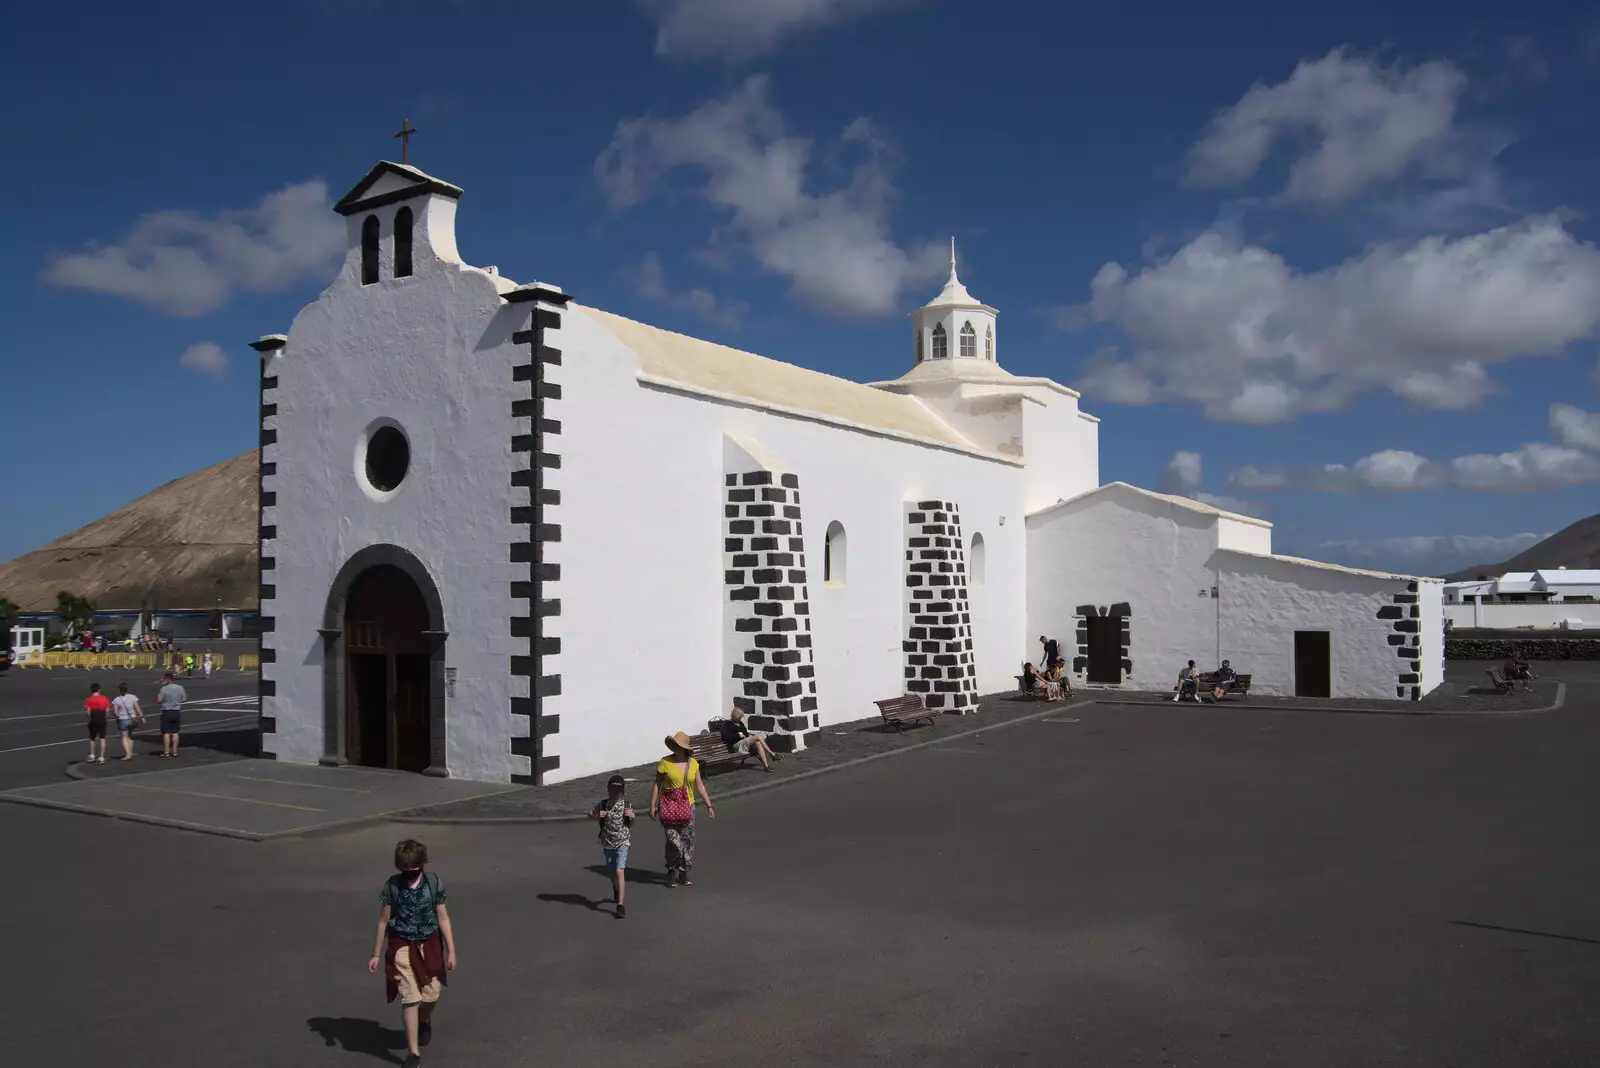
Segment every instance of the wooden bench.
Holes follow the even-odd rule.
[[[730,750],[718,732],[706,732],[693,736],[690,741],[692,754],[702,767],[708,767],[731,763],[741,765],[751,758],[752,754],[743,754]]]
[[[1532,691],[1533,676],[1526,678],[1516,678],[1502,674],[1499,670],[1487,668],[1486,672],[1497,694],[1513,692],[1517,683],[1521,681],[1524,691]]]
[[[942,711],[928,708],[920,695],[909,694],[903,696],[874,702],[878,709],[883,720],[879,730],[884,732],[891,723],[902,732],[907,722],[915,723],[921,720],[926,720],[931,724]]]
[[[1248,674],[1237,674],[1232,686],[1224,690],[1224,697],[1238,697],[1243,700],[1247,695],[1251,685],[1252,675]],[[1199,676],[1197,688],[1199,695],[1203,698],[1210,697],[1214,699],[1217,682],[1215,673],[1203,673]]]

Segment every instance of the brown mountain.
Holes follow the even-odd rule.
[[[1527,571],[1565,567],[1573,569],[1586,568],[1600,568],[1600,513],[1578,521],[1503,562],[1465,568],[1444,577],[1450,580],[1474,579],[1480,576],[1496,577],[1509,571]]]
[[[103,611],[150,609],[179,610],[240,609],[255,609],[258,604],[258,491],[257,454],[255,450],[165,484],[112,513],[28,553],[0,565],[0,593],[26,611],[53,611],[57,591],[66,590],[86,597]]]

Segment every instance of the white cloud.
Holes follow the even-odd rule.
[[[676,291],[669,288],[661,258],[654,252],[648,252],[631,273],[638,295],[673,306],[689,310],[706,321],[731,329],[739,329],[749,309],[747,303],[721,299],[704,287],[693,287],[684,291]]]
[[[1329,203],[1345,200],[1376,184],[1397,178],[1423,162],[1448,167],[1456,103],[1467,83],[1462,71],[1447,62],[1383,66],[1375,58],[1357,56],[1340,47],[1318,60],[1302,61],[1285,81],[1274,85],[1255,84],[1239,101],[1218,113],[1189,155],[1189,179],[1198,186],[1233,186],[1254,177],[1265,165],[1273,148],[1282,140],[1303,140],[1306,146],[1290,166],[1284,200]]]
[[[43,276],[55,285],[133,298],[166,312],[182,316],[200,315],[222,306],[235,291],[264,292],[281,290],[304,278],[329,275],[345,249],[344,223],[332,213],[326,183],[314,179],[268,195],[255,207],[223,211],[208,217],[192,211],[160,211],[141,216],[119,243],[93,246],[81,252],[57,256],[47,266]]]
[[[696,58],[717,57],[742,60],[771,50],[785,37],[833,23],[847,22],[886,10],[911,6],[918,0],[639,0],[639,6],[657,26],[656,52],[660,55]]]
[[[1564,444],[1532,442],[1506,452],[1465,454],[1440,464],[1411,451],[1390,449],[1374,452],[1348,465],[1335,463],[1296,470],[1263,470],[1254,466],[1241,467],[1229,475],[1228,486],[1245,491],[1296,489],[1350,493],[1370,492],[1393,493],[1448,487],[1503,495],[1600,482],[1600,416],[1565,404],[1554,404],[1549,410],[1549,428]]]
[[[1202,469],[1203,459],[1200,453],[1188,451],[1177,451],[1168,463],[1163,481],[1163,487],[1169,491],[1189,495],[1199,490],[1202,482]]]
[[[1201,453],[1179,450],[1173,455],[1163,474],[1161,485],[1162,491],[1190,498],[1213,507],[1248,515],[1261,516],[1265,514],[1265,506],[1260,503],[1233,496],[1209,494],[1201,489],[1203,482],[1203,458]]]
[[[211,342],[202,342],[190,346],[179,356],[179,364],[188,369],[218,379],[225,377],[229,368],[228,358],[220,346]]]
[[[1562,444],[1585,449],[1600,451],[1600,413],[1591,413],[1570,404],[1558,403],[1551,406],[1549,416],[1552,433]]]
[[[1344,540],[1323,542],[1311,548],[1307,555],[1344,565],[1394,570],[1403,573],[1441,575],[1472,566],[1496,564],[1518,554],[1547,537],[1548,533],[1529,533],[1502,536],[1470,535],[1397,536],[1363,540]]]
[[[786,134],[783,119],[769,102],[766,77],[752,77],[724,99],[711,101],[679,119],[640,118],[624,121],[594,166],[596,176],[613,209],[624,210],[651,197],[674,171],[689,170],[705,177],[697,194],[730,217],[732,229],[761,267],[789,279],[796,295],[826,311],[848,317],[892,312],[904,287],[937,279],[943,260],[942,248],[933,242],[909,254],[889,238],[888,213],[897,194],[890,180],[887,149],[864,118],[852,122],[841,137],[841,145],[863,155],[845,186],[820,193],[808,189],[812,142]]]
[[[1336,411],[1365,390],[1386,390],[1425,407],[1456,409],[1474,405],[1495,388],[1487,367],[1521,357],[1554,354],[1600,330],[1600,249],[1573,236],[1556,216],[1542,216],[1461,238],[1430,237],[1408,245],[1376,245],[1344,263],[1316,272],[1297,271],[1275,253],[1214,230],[1199,236],[1165,260],[1132,274],[1120,264],[1108,263],[1097,272],[1085,311],[1091,320],[1116,325],[1137,347],[1130,359],[1103,355],[1088,364],[1082,386],[1114,402],[1134,404],[1173,401],[1199,406],[1214,420],[1262,424],[1286,421],[1305,411]]]

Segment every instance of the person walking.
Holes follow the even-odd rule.
[[[715,819],[715,811],[703,780],[699,763],[692,755],[692,744],[688,735],[680,731],[665,739],[670,754],[658,763],[651,796],[650,815],[661,822],[665,836],[665,862],[669,888],[693,885],[690,875],[694,857],[695,830],[694,825],[695,793],[697,789],[710,818]]]
[[[204,653],[202,663],[203,676],[207,679],[211,677],[214,665],[214,658],[212,652],[208,650]]]
[[[101,688],[97,682],[90,685],[90,694],[83,704],[88,717],[89,752],[85,763],[94,764],[105,764],[105,741],[107,729],[107,715],[112,706],[111,701],[100,692]]]
[[[163,675],[164,683],[158,694],[158,704],[160,711],[160,728],[163,746],[162,757],[177,757],[181,724],[181,709],[187,695],[183,687],[177,684],[173,673],[169,671]]]
[[[408,1052],[402,1068],[418,1068],[421,1048],[432,1042],[431,1018],[449,973],[456,969],[457,960],[447,894],[437,873],[426,870],[428,855],[425,844],[409,838],[398,843],[393,854],[396,874],[387,879],[379,895],[382,903],[373,951],[366,968],[371,975],[383,967],[388,1002],[401,998],[403,1026]]]
[[[120,683],[118,696],[110,702],[116,718],[123,749],[123,755],[120,759],[125,761],[133,759],[132,732],[144,722],[137,697],[130,694],[126,683]]]
[[[185,678],[192,679],[196,665],[195,656],[191,653],[185,655],[184,660]]]
[[[625,889],[627,860],[631,841],[631,826],[635,818],[634,810],[625,795],[626,779],[618,773],[607,780],[608,797],[596,803],[589,816],[599,823],[599,839],[607,872],[613,884],[613,894],[616,905],[615,915],[619,920],[626,917]]]

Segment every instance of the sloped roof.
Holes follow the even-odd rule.
[[[1228,518],[1232,520],[1271,529],[1272,524],[1265,520],[1218,508],[1190,498],[1153,491],[1122,482],[1111,482],[1029,514],[1027,518],[1043,515],[1112,491],[1126,491],[1152,501],[1160,501],[1197,513]]]
[[[1550,570],[1541,570],[1535,573],[1547,585],[1600,585],[1600,569],[1554,569]]]
[[[1222,549],[1217,551],[1256,559],[1277,561],[1297,566],[1302,566],[1360,576],[1386,580],[1415,581],[1437,583],[1443,583],[1443,579],[1431,578],[1422,578],[1410,575],[1357,568],[1304,558],[1275,554],[1258,554],[1235,549]]]
[[[740,350],[640,323],[622,316],[574,303],[568,306],[581,311],[633,352],[639,361],[641,378],[745,400],[772,409],[809,415],[1015,463],[1014,458],[1002,457],[978,448],[917,398],[887,391]]]
[[[459,198],[464,192],[461,188],[445,182],[409,165],[384,160],[379,162],[348,192],[334,206],[333,211],[346,215],[396,199],[401,199],[427,192],[434,192],[453,199]]]
[[[42,547],[0,565],[0,593],[26,611],[52,611],[58,591],[66,590],[86,597],[102,610],[190,609],[247,608],[258,606],[258,474],[255,450],[165,484],[125,506]]]

